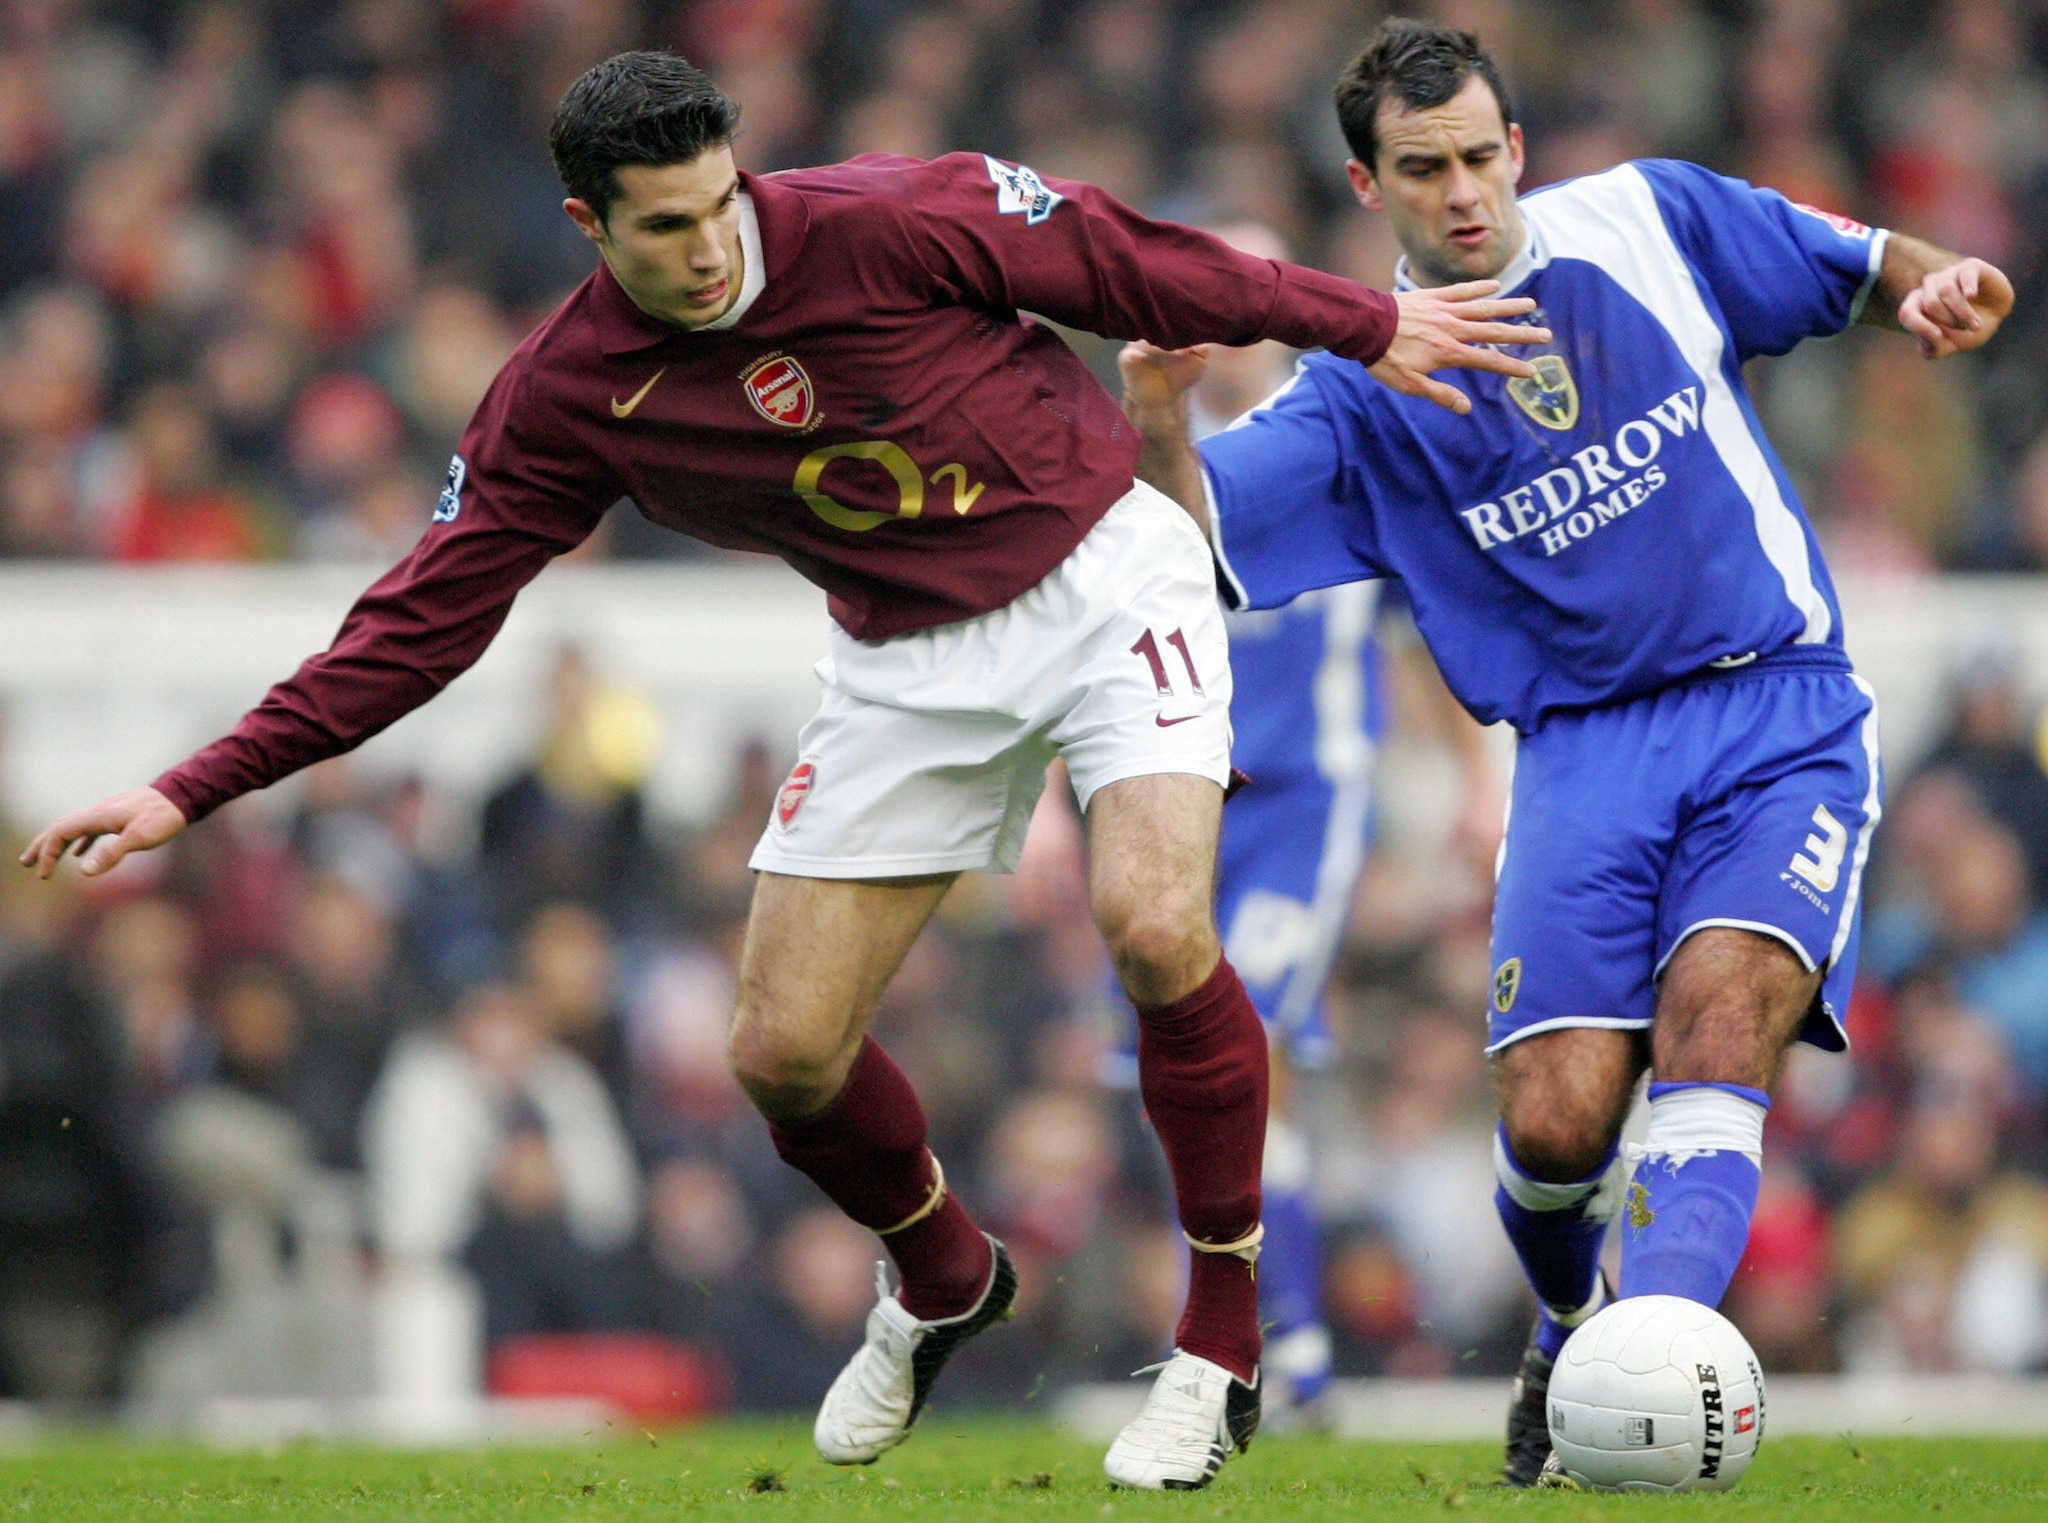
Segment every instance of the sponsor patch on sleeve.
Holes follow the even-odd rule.
[[[1868,238],[1872,232],[1870,227],[1843,214],[1832,212],[1805,203],[1791,202],[1796,209],[1826,222],[1845,237]]]
[[[989,175],[997,190],[999,214],[1023,214],[1028,226],[1035,226],[1044,221],[1065,198],[1045,185],[1037,173],[1028,167],[1007,165],[990,156],[984,155]]]
[[[461,504],[461,494],[466,481],[467,464],[459,453],[451,458],[446,479],[432,516],[432,521],[436,523],[452,522],[458,517]]]

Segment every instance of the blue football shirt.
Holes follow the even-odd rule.
[[[1549,712],[1628,700],[1709,666],[1799,643],[1841,644],[1840,612],[1808,520],[1760,424],[1740,372],[1743,362],[1853,322],[1881,264],[1884,234],[1686,163],[1650,160],[1564,183],[1522,198],[1528,242],[1501,278],[1505,293],[1533,296],[1553,344],[1521,352],[1539,368],[1535,381],[1466,370],[1455,378],[1474,400],[1466,418],[1378,385],[1358,363],[1314,353],[1275,397],[1202,445],[1225,595],[1239,607],[1274,608],[1311,589],[1371,577],[1399,577],[1449,686],[1479,719],[1534,730]]]

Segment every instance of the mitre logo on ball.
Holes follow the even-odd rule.
[[[759,359],[739,377],[750,403],[766,421],[792,429],[806,431],[820,421],[814,387],[806,371],[793,357],[779,353],[772,353]]]
[[[815,762],[805,758],[794,767],[777,794],[774,809],[776,830],[784,834],[792,828],[797,815],[816,783],[817,771]]]

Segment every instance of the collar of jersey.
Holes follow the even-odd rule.
[[[764,291],[769,280],[791,262],[809,226],[809,210],[801,193],[742,171],[741,176],[741,234],[744,262],[741,294],[730,311],[700,331],[724,331],[737,324]],[[620,355],[653,346],[688,333],[643,312],[617,283],[601,260],[596,277],[595,314],[600,346],[607,355]]]
[[[1497,277],[1501,283],[1501,296],[1510,295],[1538,269],[1549,262],[1547,251],[1542,244],[1539,231],[1525,212],[1523,219],[1525,237],[1523,246]],[[1405,254],[1396,265],[1394,287],[1396,291],[1410,291],[1420,289],[1409,274],[1409,262]]]

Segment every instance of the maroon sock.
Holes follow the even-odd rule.
[[[815,1115],[769,1126],[779,1156],[808,1176],[854,1221],[879,1233],[901,1222],[926,1205],[936,1178],[936,1161],[926,1147],[926,1117],[908,1079],[872,1038],[866,1038],[840,1093]],[[993,1250],[949,1188],[939,1208],[910,1227],[882,1237],[903,1279],[898,1298],[913,1315],[928,1321],[969,1311],[988,1283]]]
[[[1170,1163],[1182,1226],[1191,1238],[1206,1243],[1237,1242],[1260,1223],[1262,1167],[1269,1081],[1267,1040],[1260,1020],[1238,975],[1226,958],[1197,990],[1170,1006],[1138,1006],[1140,1088],[1145,1108]],[[1236,1254],[1192,1252],[1188,1303],[1177,1332],[1177,1346],[1252,1379],[1261,1347],[1254,1266]]]

